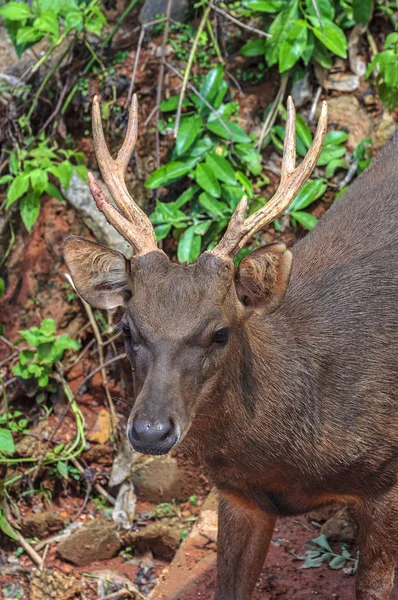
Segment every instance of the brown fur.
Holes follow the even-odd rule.
[[[356,503],[361,528],[357,600],[389,600],[395,566],[398,559],[398,269],[396,263],[398,244],[398,137],[397,133],[373,164],[330,209],[313,232],[293,248],[293,268],[289,255],[279,245],[262,249],[246,257],[235,273],[231,263],[206,253],[193,265],[175,265],[156,252],[135,259],[110,297],[104,286],[90,286],[92,259],[75,259],[83,242],[71,239],[67,259],[78,290],[95,305],[125,305],[126,351],[135,368],[135,403],[128,427],[139,417],[155,423],[167,418],[178,424],[179,441],[199,454],[220,493],[219,572],[216,600],[249,600],[268,547],[276,516],[302,513],[336,500]],[[228,344],[216,346],[213,332],[229,328]],[[119,276],[122,258],[113,254]],[[86,253],[104,252],[91,246]],[[126,287],[132,296],[126,301]]]

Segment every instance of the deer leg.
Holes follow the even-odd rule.
[[[398,562],[398,487],[394,487],[383,499],[364,505],[359,506],[358,514],[360,530],[359,535],[359,560],[356,584],[356,600],[390,600],[393,585],[395,569]]]
[[[217,548],[217,583],[216,600],[250,600],[254,587],[261,572],[271,539],[276,519],[275,515],[269,515],[256,508],[245,508],[221,498],[219,506],[219,518]]]

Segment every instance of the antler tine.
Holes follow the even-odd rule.
[[[125,139],[115,161],[111,156],[108,149],[103,131],[99,100],[96,95],[93,100],[92,122],[94,145],[97,159],[102,176],[117,207],[117,210],[111,205],[92,175],[89,180],[90,188],[99,210],[104,214],[108,221],[135,249],[138,254],[143,254],[157,249],[156,238],[152,224],[143,211],[139,208],[131,197],[127,189],[124,178],[124,174],[137,139],[138,121],[137,99],[134,93]]]
[[[313,142],[306,156],[300,165],[295,169],[295,112],[293,100],[289,97],[284,149],[284,154],[282,162],[281,181],[278,189],[270,201],[262,208],[244,220],[242,213],[242,208],[245,204],[243,197],[232,217],[225,233],[222,239],[212,252],[221,258],[232,258],[247,242],[259,230],[279,216],[290,204],[308,179],[319,158],[322,148],[327,129],[327,103],[323,102],[321,113]]]

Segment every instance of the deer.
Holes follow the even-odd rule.
[[[278,242],[255,249],[234,266],[234,256],[261,230],[285,211],[317,165],[327,127],[327,103],[323,103],[312,147],[296,168],[295,107],[289,96],[280,185],[271,199],[246,219],[247,198],[243,195],[220,242],[212,250],[203,252],[194,264],[176,264],[158,247],[152,223],[129,194],[123,177],[137,139],[138,122],[137,99],[133,98],[125,139],[115,160],[109,154],[102,127],[98,97],[93,98],[93,136],[98,165],[115,205],[109,201],[91,173],[89,177],[90,188],[98,209],[136,251],[131,261],[117,251],[73,235],[65,240],[64,257],[79,295],[95,308],[110,310],[123,307],[121,322],[126,353],[134,371],[134,398],[125,433],[136,452],[153,455],[166,454],[178,445],[196,451],[219,495],[216,600],[249,600],[262,569],[278,517],[302,514],[338,501],[355,505],[359,524],[359,562],[356,577],[356,600],[389,600],[398,556],[398,271],[395,260],[398,249],[398,133],[393,136],[373,162],[323,216],[315,228],[290,249]]]

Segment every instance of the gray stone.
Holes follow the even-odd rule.
[[[97,520],[86,524],[58,544],[57,551],[62,558],[71,562],[79,566],[84,566],[94,561],[111,559],[118,553],[121,547],[121,543],[116,530],[116,525],[112,522],[108,522],[101,520]]]
[[[82,217],[85,224],[90,230],[98,241],[103,244],[121,252],[128,258],[133,257],[133,249],[107,221],[103,214],[97,208],[94,200],[92,197],[88,184],[83,182],[74,172],[68,190],[62,190],[63,195]],[[108,197],[110,197],[103,183],[101,186]],[[98,174],[94,173],[95,177]]]
[[[308,72],[303,79],[296,80],[292,87],[291,94],[296,107],[299,108],[303,106],[312,99],[312,87],[309,78]]]
[[[142,555],[150,550],[155,558],[160,558],[171,561],[174,556],[181,541],[181,536],[184,529],[183,525],[177,521],[157,521],[149,524],[137,531],[129,532],[125,535],[124,541],[126,545],[131,546]]]
[[[155,503],[168,502],[174,499],[180,498],[183,486],[184,474],[184,470],[180,467],[176,458],[167,455],[162,456],[147,458],[144,463],[134,464],[131,475],[137,496],[140,500]]]
[[[142,24],[146,24],[156,19],[160,15],[166,15],[168,0],[146,0],[140,12],[139,18]],[[171,13],[171,18],[177,21],[182,21],[184,17],[188,4],[188,0],[172,0]]]

